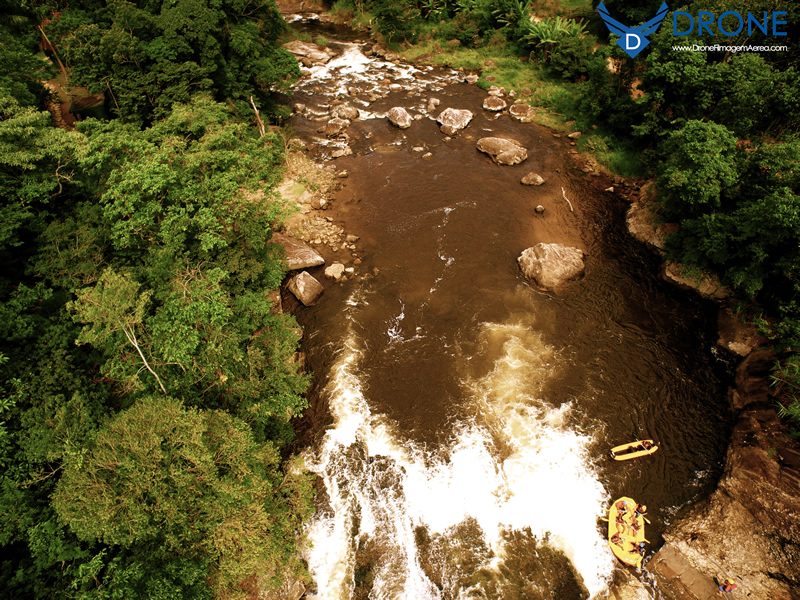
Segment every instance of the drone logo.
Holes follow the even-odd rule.
[[[638,27],[634,28],[630,28],[622,24],[611,17],[602,1],[598,6],[598,12],[610,31],[620,36],[616,43],[633,59],[649,44],[648,36],[656,32],[668,12],[668,8],[665,2],[662,2],[656,16]]]

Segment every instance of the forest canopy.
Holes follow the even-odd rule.
[[[283,139],[253,127],[251,99],[267,116],[280,111],[273,92],[284,88],[298,75],[297,62],[276,43],[284,24],[273,2],[82,2],[9,5],[0,25],[0,253],[5,267],[0,277],[0,544],[0,584],[7,596],[25,598],[245,598],[249,585],[281,584],[285,575],[306,576],[296,552],[299,531],[310,510],[309,479],[300,466],[283,462],[282,454],[292,437],[291,418],[303,412],[308,381],[295,358],[298,341],[296,321],[277,307],[274,294],[286,273],[281,250],[270,238],[290,211],[274,191],[285,164]],[[45,104],[54,94],[44,81],[105,93],[110,120],[84,120],[71,129],[55,127]]]

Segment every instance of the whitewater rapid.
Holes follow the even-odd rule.
[[[444,597],[427,575],[420,559],[416,531],[421,527],[430,535],[445,535],[466,522],[477,524],[490,551],[482,568],[497,569],[507,555],[504,540],[509,531],[523,531],[564,553],[592,598],[607,588],[614,564],[596,523],[608,499],[589,452],[594,437],[571,426],[572,402],[551,407],[541,395],[548,378],[560,368],[557,354],[525,319],[508,323],[484,323],[476,333],[487,352],[497,352],[492,371],[475,378],[465,377],[463,387],[468,416],[455,424],[448,444],[439,448],[423,448],[402,438],[385,415],[373,412],[360,372],[366,354],[352,328],[341,346],[325,392],[335,421],[319,447],[308,452],[305,459],[310,469],[322,478],[330,506],[316,515],[308,530],[309,546],[305,555],[322,599],[352,598],[356,569],[355,558],[358,548],[374,547],[381,558],[373,568],[371,598],[420,600]],[[461,597],[467,590],[451,590],[447,597]]]

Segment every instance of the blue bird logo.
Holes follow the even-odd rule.
[[[628,27],[611,17],[602,1],[598,6],[598,12],[610,31],[620,36],[616,43],[633,59],[649,44],[648,36],[656,32],[667,14],[668,8],[665,2],[662,3],[655,17],[635,28]]]

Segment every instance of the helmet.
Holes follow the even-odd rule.
[[[733,579],[729,578],[725,581],[728,583],[733,584],[735,583]]]
[[[641,512],[645,512],[647,510],[647,506],[642,504],[641,506],[640,504],[641,508]]]
[[[639,547],[643,547],[645,546],[645,542],[640,542],[639,545]]]

